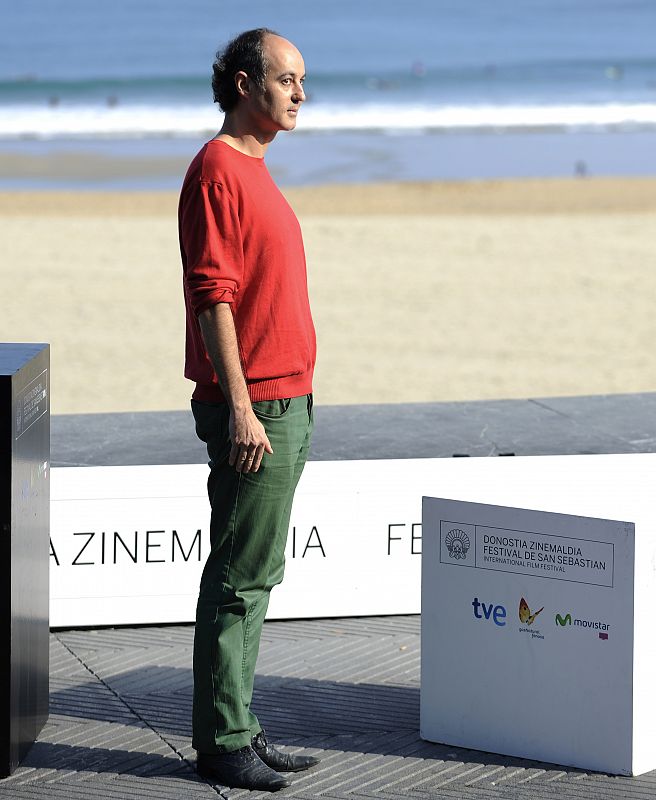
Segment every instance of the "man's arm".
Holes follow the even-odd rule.
[[[201,331],[208,355],[217,376],[221,388],[230,408],[229,434],[232,445],[229,460],[230,465],[240,472],[258,472],[264,451],[274,453],[263,426],[254,414],[241,365],[235,328],[231,309],[228,303],[219,303],[203,312],[198,317]]]

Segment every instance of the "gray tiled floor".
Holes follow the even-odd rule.
[[[294,776],[294,784],[277,797],[391,800],[395,798],[483,800],[561,798],[576,800],[619,798],[646,800],[656,798],[656,772],[637,778],[619,778],[423,742],[418,735],[419,691],[419,617],[400,617],[273,622],[265,624],[253,703],[271,738],[287,747],[320,754],[323,762],[310,772]],[[0,783],[0,798],[58,800],[163,798],[264,797],[269,795],[217,788],[196,777],[193,767],[194,755],[190,745],[191,655],[193,628],[189,626],[60,631],[51,634],[51,716],[41,735],[17,773]]]

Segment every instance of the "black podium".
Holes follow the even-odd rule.
[[[49,635],[49,491],[50,445],[49,346],[45,344],[0,344],[0,625],[2,629],[0,654],[0,776],[5,777],[14,771],[38,735],[48,717]]]

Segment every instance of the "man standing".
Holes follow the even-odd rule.
[[[202,575],[197,610],[194,649],[193,747],[198,751],[198,771],[228,786],[275,790],[291,784],[280,772],[303,770],[319,762],[315,757],[283,753],[268,742],[250,706],[260,637],[271,588],[283,579],[285,547],[293,495],[307,456],[313,424],[312,385],[316,345],[308,298],[304,249],[298,220],[271,178],[264,162],[265,151],[278,132],[292,130],[304,97],[305,66],[300,52],[288,41],[266,28],[241,33],[218,55],[213,67],[214,99],[226,113],[220,133],[203,147],[189,167],[180,196],[179,225],[187,324],[185,376],[197,383],[191,401],[198,436],[207,444],[211,470],[207,485],[211,508],[211,550]]]

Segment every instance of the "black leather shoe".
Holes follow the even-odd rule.
[[[291,785],[291,780],[279,774],[264,763],[253,750],[251,746],[247,746],[232,752],[213,754],[197,753],[197,771],[199,775],[231,788],[239,788],[275,791]]]
[[[252,748],[262,761],[269,767],[279,772],[296,772],[306,770],[319,763],[319,759],[314,756],[291,754],[279,750],[267,740],[263,730],[251,740]]]

